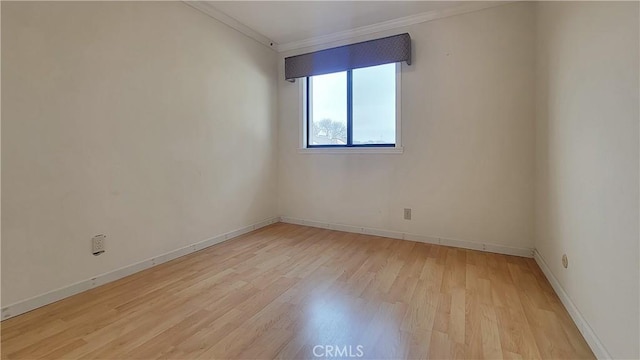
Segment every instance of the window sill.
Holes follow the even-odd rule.
[[[319,148],[299,148],[297,153],[306,154],[403,154],[403,147],[347,147],[333,148],[321,147]]]

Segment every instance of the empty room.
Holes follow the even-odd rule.
[[[7,359],[640,359],[640,1],[503,1],[2,1],[1,6],[1,130],[0,355]]]

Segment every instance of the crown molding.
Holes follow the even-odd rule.
[[[358,37],[405,27],[412,25],[448,17],[482,10],[511,3],[515,1],[494,1],[486,2],[482,1],[458,5],[453,7],[429,11],[400,18],[386,21],[371,25],[364,26],[348,30],[311,38],[302,40],[279,44],[275,46],[278,52],[285,52],[305,48],[321,46],[326,44],[339,45],[334,43],[349,40]]]
[[[204,13],[214,19],[219,21],[267,47],[275,51],[277,46],[275,42],[233,18],[225,14],[218,10],[211,4],[207,1],[197,1],[183,0],[184,3]]]

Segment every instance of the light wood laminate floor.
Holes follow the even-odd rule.
[[[365,358],[522,358],[526,359],[595,358],[535,261],[531,259],[279,223],[2,322],[2,358],[129,359],[171,358],[194,359],[312,358],[316,355],[361,355]]]

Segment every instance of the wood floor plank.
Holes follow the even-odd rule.
[[[2,322],[1,359],[212,359],[271,359],[313,358],[319,353],[335,358],[346,358],[362,349],[363,358],[389,359],[408,358],[494,359],[595,358],[537,264],[530,259],[330,230],[278,223]]]

